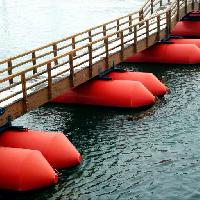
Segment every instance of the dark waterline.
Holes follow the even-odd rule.
[[[152,72],[168,86],[171,92],[164,97],[158,100],[155,106],[145,111],[124,110],[111,108],[107,108],[78,106],[56,105],[49,104],[44,106],[29,113],[15,121],[15,124],[26,126],[33,129],[56,131],[63,131],[83,155],[83,161],[82,165],[73,169],[60,171],[62,174],[57,185],[39,191],[19,194],[7,192],[0,192],[0,199],[44,200],[87,199],[138,199],[146,200],[171,199],[175,200],[190,199],[200,199],[200,150],[199,146],[200,142],[200,127],[199,123],[200,118],[199,114],[200,110],[199,101],[200,83],[200,66],[179,66],[145,65],[130,65],[127,67],[131,70],[145,71]],[[139,116],[133,121],[127,121],[129,115]]]

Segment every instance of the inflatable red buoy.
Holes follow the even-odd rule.
[[[138,81],[142,83],[154,96],[161,96],[167,93],[167,87],[157,79],[158,78],[151,73],[137,72],[112,72],[106,75],[114,80],[127,80]]]
[[[78,165],[81,161],[81,157],[77,150],[75,148],[63,133],[56,133],[40,131],[35,131],[31,130],[19,132],[20,131],[7,130],[0,135],[0,145],[2,146],[28,149],[39,150],[51,165],[52,166],[57,169],[62,168],[72,167]]]
[[[128,58],[125,62],[139,62],[158,63],[164,63],[183,64],[195,64],[200,63],[200,49],[194,44],[156,44],[151,47],[140,52],[133,56]]]
[[[169,41],[174,43],[175,44],[194,44],[198,47],[200,48],[200,39],[185,39],[179,38],[181,39],[170,39]]]
[[[6,189],[18,191],[25,191],[30,190],[37,189],[51,185],[57,183],[58,179],[57,175],[53,169],[47,161],[39,151],[35,150],[23,149],[3,147],[0,147],[0,154],[1,158],[0,165],[0,189]]]
[[[180,23],[179,21],[173,29],[172,28],[171,35],[180,36],[189,36],[187,37],[191,36],[200,37],[200,21],[180,21]]]
[[[105,106],[118,107],[131,108],[135,108],[152,105],[155,101],[155,97],[150,93],[150,91],[145,88],[143,84],[137,81],[119,80],[106,81],[104,80],[93,80],[88,82],[66,92],[53,100],[53,102],[61,103],[80,104],[94,105]]]

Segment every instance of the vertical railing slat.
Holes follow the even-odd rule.
[[[51,100],[52,98],[52,82],[51,67],[51,63],[50,61],[47,65],[47,69],[48,79],[48,99]]]
[[[176,20],[179,21],[180,15],[180,0],[177,0],[177,15]]]
[[[53,44],[53,51],[54,57],[57,57],[57,44]],[[55,65],[58,65],[58,61],[59,60],[55,59],[54,60]]]
[[[122,63],[124,59],[124,36],[123,31],[120,31],[120,36],[121,48],[120,57]]]
[[[153,14],[154,8],[153,4],[154,0],[151,0],[151,14]]]
[[[92,33],[90,29],[88,32],[89,42],[92,42]]]
[[[36,54],[34,50],[32,53],[32,60],[33,66],[36,65]],[[36,74],[37,73],[37,69],[33,69],[33,74]]]
[[[134,43],[133,52],[136,53],[137,51],[137,26],[134,26]]]
[[[129,33],[132,33],[132,15],[129,15],[129,25],[130,29],[129,27]]]
[[[191,9],[194,10],[194,6],[195,4],[194,0],[192,0],[192,2]]]
[[[118,32],[119,32],[120,28],[120,25],[119,27],[120,23],[119,19],[117,19],[117,32]],[[119,33],[117,33],[117,38],[118,37],[120,37],[120,33]]]
[[[89,60],[89,78],[92,78],[93,74],[92,65],[93,64],[92,59],[92,46],[91,42],[88,46]]]
[[[161,31],[160,26],[160,15],[158,15],[157,18],[157,40],[160,40],[160,29]]]
[[[26,79],[25,72],[22,72],[21,75],[21,80],[22,88],[23,102],[23,111],[25,114],[28,110],[28,103],[27,94],[26,83]]]
[[[105,48],[105,55],[106,53],[105,62],[105,67],[108,68],[109,68],[109,57],[108,59],[109,55],[109,49],[108,42],[108,38],[105,38],[104,42]]]
[[[146,47],[149,47],[149,20],[147,20],[146,23]]]
[[[76,47],[75,36],[73,36],[72,39],[72,49],[74,50]],[[76,52],[74,52],[73,54],[74,58],[76,56]]]
[[[8,64],[8,75],[12,75],[12,60],[9,60],[7,64]],[[9,81],[10,85],[13,84],[13,79],[10,79]]]
[[[189,1],[185,0],[185,14],[187,14],[187,10],[188,10],[187,6],[188,2]]]
[[[73,59],[73,55],[71,54],[69,54],[69,59],[70,73],[70,81],[71,87],[74,87],[74,72]]]

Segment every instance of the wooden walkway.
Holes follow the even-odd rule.
[[[0,118],[0,126],[6,123],[8,116],[12,116],[14,119],[44,104],[62,93],[67,89],[79,85],[97,75],[104,70],[122,62],[130,56],[152,45],[157,41],[167,35],[179,19],[189,11],[200,8],[200,2],[193,0],[147,0],[143,6],[139,11],[95,27],[85,31],[32,50],[16,56],[2,60],[0,60],[0,107],[4,107],[6,111]]]

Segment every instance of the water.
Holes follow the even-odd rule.
[[[74,1],[66,0],[27,0],[23,1],[17,0],[0,0],[0,59],[6,57],[12,56],[45,44],[71,35],[73,34],[103,23],[124,15],[134,12],[140,8],[144,1],[142,0],[72,0]]]
[[[2,199],[10,198],[15,199],[29,200],[44,199],[54,200],[77,199],[129,199],[156,200],[171,199],[175,200],[192,199],[200,199],[200,150],[199,146],[200,140],[200,126],[198,122],[200,118],[199,114],[200,110],[199,104],[200,100],[199,94],[200,90],[199,84],[200,78],[200,66],[171,66],[155,65],[154,67],[150,65],[143,67],[130,65],[128,70],[136,70],[154,72],[170,88],[171,92],[164,97],[158,100],[155,106],[145,111],[135,111],[131,109],[126,110],[120,109],[78,106],[56,105],[46,105],[29,113],[15,121],[15,124],[28,126],[33,129],[55,131],[62,131],[66,134],[69,134],[69,138],[83,155],[83,162],[80,166],[70,170],[62,170],[58,185],[32,193],[27,193],[18,195],[7,193],[0,193]],[[137,120],[129,121],[126,119],[131,115],[135,115]]]
[[[199,104],[200,100],[199,94],[200,90],[200,66],[183,66],[145,65],[128,65],[129,70],[136,70],[152,72],[170,88],[171,92],[158,100],[155,106],[145,111],[137,111],[130,109],[125,110],[121,109],[78,106],[56,105],[48,104],[25,115],[14,122],[18,125],[23,125],[32,129],[55,131],[64,131],[83,156],[83,164],[71,170],[61,170],[58,184],[54,186],[34,192],[23,193],[19,194],[4,191],[0,191],[0,199],[35,200],[55,200],[78,199],[82,200],[93,199],[103,199],[169,200],[200,199],[200,133],[199,116],[200,108]],[[69,13],[63,11],[64,1],[50,1],[46,4],[47,0],[41,1],[5,1],[0,2],[1,17],[4,17],[0,30],[1,40],[0,51],[2,56],[7,56],[38,44],[43,44],[43,40],[48,41],[58,38],[69,30],[73,32],[77,28],[71,29],[74,24],[68,24],[67,18]],[[135,8],[135,4],[130,1],[102,1],[107,4],[102,4],[98,1],[91,1],[80,1],[80,7],[75,4],[79,14],[89,19],[92,25],[97,20],[101,21],[108,16],[119,15]],[[93,17],[90,18],[83,13],[98,14],[98,19]],[[134,121],[130,121],[126,118],[131,115],[137,116]],[[88,21],[81,22],[78,27],[89,25]],[[101,6],[108,5],[105,12],[101,12]],[[70,14],[73,5],[68,3]],[[88,5],[90,9],[83,11]],[[53,24],[48,20],[52,17]],[[28,15],[28,21],[23,17]],[[1,8],[6,5],[7,10]],[[42,25],[47,25],[42,28],[38,29]],[[40,18],[38,12],[43,16]]]

